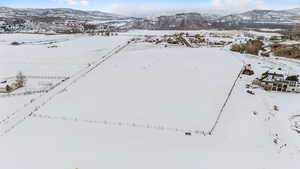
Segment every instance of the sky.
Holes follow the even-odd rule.
[[[70,8],[88,10],[97,10],[125,15],[130,16],[146,16],[159,15],[163,13],[182,12],[200,12],[202,11],[214,13],[231,13],[242,12],[253,9],[279,9],[300,8],[300,0],[0,0],[0,6],[3,6],[17,8]]]

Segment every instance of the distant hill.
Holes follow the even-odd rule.
[[[0,7],[0,32],[39,32],[37,33],[45,32],[68,33],[77,33],[89,31],[98,27],[107,27],[113,25],[115,26],[118,25],[124,26],[131,18],[115,14],[107,13],[99,11],[86,11],[71,9],[64,8],[44,9],[19,9],[3,7]]]
[[[187,29],[187,30],[216,28],[225,29],[231,29],[254,28],[291,28],[293,25],[300,24],[300,8],[296,8],[294,9],[276,11],[278,10],[254,10],[242,13],[237,14],[233,14],[225,16],[219,16],[206,14],[194,13],[185,13],[168,16],[161,16],[151,20],[138,20],[135,25],[136,28],[159,29]]]
[[[149,19],[128,17],[115,14],[98,11],[85,11],[65,8],[43,9],[19,9],[4,7],[0,7],[0,32],[46,32],[69,33],[74,33],[90,31],[92,29],[106,28],[121,29],[140,29],[163,30],[188,30],[211,29],[234,29],[257,28],[271,28],[290,29],[295,25],[300,24],[300,8],[296,8],[287,10],[254,10],[242,13],[223,16],[206,13],[198,13],[194,12],[173,14],[169,15],[154,17]]]
[[[108,20],[125,19],[129,17],[127,17],[115,14],[108,13],[97,11],[86,11],[71,9],[64,8],[44,9],[30,9],[32,8],[24,9],[19,9],[3,7],[0,7],[0,17],[11,18],[28,19],[36,17],[43,17],[45,18],[50,17],[67,19],[82,20]]]
[[[253,10],[247,12],[225,16],[218,19],[215,21],[221,25],[229,28],[231,27],[235,27],[239,28],[244,27],[254,27],[252,28],[261,27],[280,28],[280,27],[284,28],[289,26],[290,25],[300,24],[300,14],[298,14],[297,10],[291,11],[293,10],[284,10],[280,11],[272,10]]]

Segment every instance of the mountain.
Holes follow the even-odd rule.
[[[280,11],[272,10],[254,10],[250,11],[238,14],[230,15],[223,17],[218,19],[217,22],[225,23],[238,26],[241,25],[245,25],[254,24],[252,25],[259,24],[282,24],[280,25],[289,24],[293,24],[300,23],[300,14],[297,14],[297,12],[291,12],[291,10]]]
[[[293,13],[297,15],[300,15],[300,8],[293,8],[295,9],[284,10],[287,12]]]
[[[190,30],[197,29],[200,27],[204,27],[202,28],[208,27],[208,23],[207,19],[202,16],[201,14],[197,13],[181,13],[179,14],[178,14],[170,16],[162,16],[158,17],[157,24],[156,26],[161,29],[165,29],[168,30],[172,29],[176,30],[176,29],[180,30],[184,30],[188,29]]]
[[[209,20],[211,20],[211,17],[207,15],[202,15],[199,13],[180,13],[178,14],[166,16],[160,16],[154,19],[150,20],[144,20],[142,19],[135,22],[134,27],[140,29],[147,28],[145,29],[150,29],[171,30],[196,30],[200,28],[209,28]]]
[[[184,13],[168,16],[161,16],[151,20],[140,20],[135,23],[135,28],[158,29],[186,29],[188,30],[216,28],[221,29],[232,29],[255,28],[280,28],[284,29],[289,28],[296,24],[300,24],[300,8],[296,8],[289,10],[254,10],[242,13],[237,14],[233,14],[225,16],[221,16],[205,14],[193,13]]]
[[[8,18],[12,18],[27,19],[35,17],[45,17],[43,18],[52,17],[65,19],[84,20],[101,20],[124,19],[129,17],[126,17],[114,14],[97,11],[84,11],[72,9],[63,8],[45,9],[29,9],[31,8],[25,9],[19,9],[3,7],[0,7],[0,17]]]
[[[46,9],[17,9],[4,7],[0,7],[0,32],[22,32],[20,31],[41,32],[77,33],[86,32],[97,29],[109,28],[118,29],[125,29],[127,30],[132,28],[137,29],[166,30],[188,30],[211,29],[233,29],[256,28],[276,28],[285,29],[293,27],[296,24],[300,24],[300,8],[296,8],[287,10],[254,10],[242,13],[234,14],[223,16],[206,13],[200,13],[190,12],[173,14],[148,18],[132,18],[114,14],[97,11],[86,11],[62,8]]]
[[[47,9],[17,9],[4,7],[0,7],[0,32],[36,32],[40,33],[45,32],[68,33],[78,33],[90,31],[94,29],[113,26],[113,27],[120,26],[128,28],[127,24],[131,18],[115,14],[108,13],[97,11],[84,11],[72,9],[63,8]]]
[[[220,18],[214,21],[212,24],[215,27],[222,27],[226,29],[233,29],[254,28],[272,28],[289,29],[295,25],[300,23],[300,14],[299,14],[297,9],[293,9],[291,10],[254,10],[242,13],[229,15]]]

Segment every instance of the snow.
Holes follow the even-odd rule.
[[[1,167],[8,169],[45,169],[86,168],[90,169],[103,168],[144,168],[148,169],[159,168],[191,168],[204,169],[208,168],[283,169],[297,169],[300,156],[300,135],[291,129],[290,117],[299,114],[298,102],[300,94],[267,92],[259,88],[251,89],[256,95],[249,95],[245,86],[262,73],[268,70],[275,71],[280,67],[284,73],[300,73],[299,61],[291,59],[265,58],[229,52],[227,48],[215,48],[203,47],[199,48],[171,47],[166,48],[135,41],[126,46],[128,40],[134,37],[141,37],[146,34],[161,35],[174,32],[160,31],[135,31],[127,33],[121,33],[120,36],[109,37],[78,35],[65,35],[53,36],[14,34],[0,35],[0,78],[15,76],[19,68],[25,75],[38,76],[69,76],[70,78],[46,94],[0,98],[0,105],[2,109],[0,116],[0,157]],[[212,135],[198,134],[194,131],[209,131],[214,123],[232,85],[244,63],[251,64],[255,72],[254,76],[241,75]],[[46,41],[54,39],[66,39],[55,43],[59,48],[48,48],[48,44],[26,44],[12,47],[10,43],[14,41]],[[19,124],[6,133],[2,132],[15,123]],[[10,119],[5,118],[17,110],[17,114]],[[231,39],[240,38],[243,33],[239,33]],[[229,36],[238,32],[228,31]],[[278,105],[279,111],[274,110],[274,105]],[[186,136],[185,132],[191,132],[192,136]],[[216,33],[227,34],[224,30]],[[39,83],[32,81],[32,85]],[[34,109],[34,115],[30,114]]]
[[[54,76],[56,75],[65,76],[82,68],[87,66],[89,62],[93,62],[101,55],[108,51],[112,44],[116,44],[120,41],[128,39],[128,37],[114,37],[110,38],[100,37],[95,38],[95,37],[84,35],[57,35],[53,36],[24,34],[4,34],[0,36],[1,42],[0,44],[1,56],[6,58],[1,60],[1,64],[6,64],[5,69],[1,70],[0,77],[13,76],[19,71],[21,71],[27,75],[39,75]],[[8,45],[15,41],[26,42],[24,45],[16,46]],[[57,45],[57,48],[47,48],[53,45]]]
[[[74,116],[83,119],[99,119],[126,122],[134,122],[140,124],[147,124],[164,125],[168,127],[188,128],[208,131],[212,126],[214,121],[229,89],[242,66],[235,58],[224,51],[220,51],[213,49],[196,49],[182,48],[179,52],[177,48],[170,49],[164,48],[143,49],[139,44],[129,47],[122,52],[116,55],[100,68],[90,74],[83,80],[71,87],[64,93],[59,96],[52,102],[41,109],[41,113],[58,116]],[[62,104],[58,108],[56,104]],[[204,93],[207,97],[202,97]],[[227,70],[225,74],[223,70]]]

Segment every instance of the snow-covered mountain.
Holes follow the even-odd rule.
[[[299,15],[300,15],[300,8],[296,8],[287,10],[285,11],[293,13]]]
[[[153,29],[187,29],[191,30],[196,29],[218,28],[223,29],[229,29],[252,28],[290,28],[296,24],[300,24],[300,8],[296,8],[289,10],[254,10],[242,13],[223,16],[214,15],[212,14],[188,13],[184,13],[167,16],[161,16],[154,19],[141,21],[140,19],[136,24],[136,28]]]
[[[23,31],[30,32],[46,32],[69,33],[77,33],[89,31],[93,28],[93,29],[97,28],[110,27],[112,22],[114,27],[117,25],[121,25],[118,22],[122,23],[122,27],[130,21],[130,18],[125,16],[97,11],[84,11],[72,9],[63,8],[47,9],[19,9],[3,7],[0,7],[0,32],[18,32]]]
[[[219,22],[231,22],[235,24],[246,23],[264,23],[283,24],[289,24],[300,23],[300,12],[299,10],[294,9],[294,11],[288,10],[281,11],[271,10],[254,10],[243,13],[230,15],[223,17],[218,19]],[[298,15],[297,11],[299,12],[299,14]]]
[[[191,13],[180,13],[172,15],[164,16],[160,16],[155,18],[151,20],[140,20],[136,21],[135,28],[157,29],[164,30],[195,30],[201,28],[209,28],[209,21],[214,20],[215,16],[211,15],[204,15],[199,13],[195,13],[189,12]]]
[[[8,31],[12,32],[21,31],[35,31],[33,32],[49,31],[69,33],[76,32],[84,32],[87,28],[91,28],[90,23],[98,23],[104,21],[108,23],[112,20],[114,25],[120,25],[119,22],[127,29],[133,28],[138,29],[172,30],[186,30],[209,29],[232,29],[255,28],[291,28],[296,24],[300,24],[300,8],[296,8],[287,10],[254,10],[242,13],[223,16],[203,12],[199,13],[193,12],[180,13],[140,19],[127,17],[119,15],[97,11],[86,11],[62,8],[48,9],[17,9],[4,7],[0,7],[0,31]]]
[[[45,18],[49,17],[53,17],[66,19],[85,20],[107,20],[118,19],[122,19],[129,18],[120,15],[108,13],[97,11],[86,11],[71,9],[64,8],[44,9],[19,9],[3,7],[0,7],[0,17],[11,18],[22,18],[41,17],[45,17]]]

